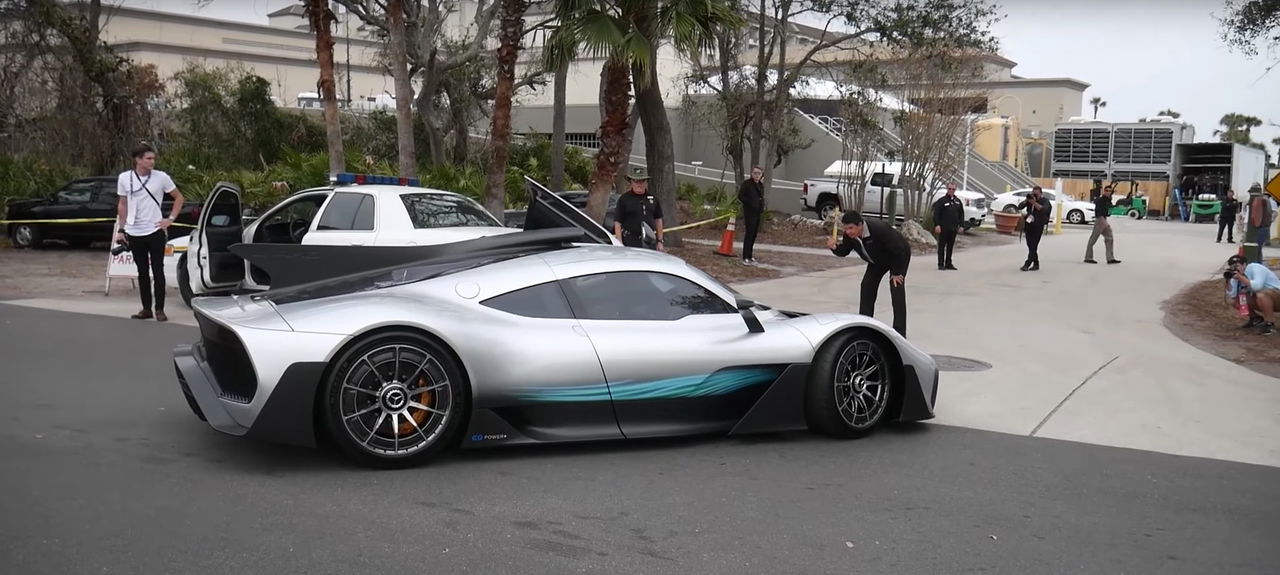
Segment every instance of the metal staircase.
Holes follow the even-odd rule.
[[[1001,161],[990,161],[974,150],[968,148],[968,189],[982,193],[989,199],[1010,189],[1026,188],[1035,185],[1035,181],[1028,175]],[[796,107],[794,111],[819,126],[834,139],[836,145],[843,145],[843,136],[845,124],[843,118],[812,114]],[[901,148],[903,142],[892,130],[882,127],[882,132],[875,150],[875,161],[887,161],[890,152]],[[964,168],[962,164],[956,171],[942,174],[944,178],[959,182],[964,177]],[[960,150],[966,149],[963,135],[959,135],[954,140],[955,149]]]

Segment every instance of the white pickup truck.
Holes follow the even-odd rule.
[[[898,219],[902,218],[903,209],[900,162],[875,163],[863,186],[853,186],[849,176],[853,169],[848,162],[838,161],[824,171],[824,177],[805,179],[803,187],[803,206],[805,211],[816,212],[821,219],[828,220],[836,210],[849,211],[855,209],[854,192],[860,189],[864,196],[861,213],[871,215],[884,215],[890,191],[896,191],[898,195],[897,205]],[[956,195],[964,200],[966,220],[964,224],[965,229],[982,226],[988,211],[986,196],[978,192],[967,190],[957,190]],[[945,195],[945,187],[932,192],[930,204]]]

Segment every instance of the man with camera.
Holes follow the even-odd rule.
[[[154,317],[157,321],[168,321],[164,312],[165,294],[164,251],[167,240],[167,230],[180,212],[183,202],[183,196],[169,175],[154,168],[156,153],[150,145],[143,143],[133,149],[131,154],[135,164],[133,169],[121,173],[118,177],[117,193],[119,197],[117,229],[122,229],[115,240],[123,246],[113,249],[113,255],[125,245],[131,252],[138,271],[137,281],[143,310],[129,317],[136,319],[149,319]],[[166,194],[172,195],[174,199],[170,214],[166,217],[161,212],[162,198]],[[153,309],[153,283],[154,287],[154,314]]]
[[[1261,263],[1250,263],[1243,256],[1235,255],[1228,259],[1224,276],[1228,297],[1235,299],[1243,291],[1248,299],[1249,309],[1249,321],[1241,327],[1245,329],[1256,327],[1261,335],[1270,335],[1275,332],[1274,317],[1276,309],[1280,307],[1280,280],[1275,273]]]

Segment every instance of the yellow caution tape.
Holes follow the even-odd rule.
[[[671,228],[664,229],[664,232],[678,231],[703,225],[728,218],[735,215],[731,213],[709,219]]]
[[[0,220],[0,224],[40,223],[87,223],[114,222],[117,218],[68,218],[66,219],[39,219],[17,220]],[[173,222],[170,226],[196,228],[196,225]]]

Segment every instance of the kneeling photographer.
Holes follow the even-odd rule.
[[[1256,328],[1262,336],[1275,333],[1274,318],[1275,311],[1280,307],[1280,280],[1275,273],[1264,265],[1259,263],[1250,263],[1243,256],[1235,255],[1228,259],[1224,276],[1228,296],[1234,299],[1243,292],[1247,297],[1249,309],[1249,320],[1241,329]]]

